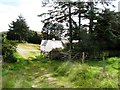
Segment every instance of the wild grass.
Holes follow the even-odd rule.
[[[87,64],[80,64],[75,62],[73,63],[68,61],[60,62],[48,60],[44,61],[40,60],[36,61],[29,61],[25,60],[17,63],[12,64],[4,63],[3,68],[3,74],[2,72],[3,78],[3,87],[9,87],[13,88],[18,87],[24,88],[22,87],[29,87],[29,88],[35,85],[38,85],[34,87],[41,88],[50,88],[54,87],[59,88],[63,87],[68,88],[118,88],[118,67],[116,68],[114,68],[114,63],[116,63],[117,62],[119,58],[116,58],[116,61],[113,63],[107,65],[106,67],[106,71],[104,72],[102,71],[102,67],[93,65],[91,66]],[[52,82],[56,83],[54,84],[50,83],[53,81],[46,80],[49,78],[54,78],[57,80]],[[49,77],[44,76],[47,74],[51,74],[51,76]],[[96,63],[99,63],[97,60]],[[111,62],[110,60],[109,64]],[[34,81],[37,80],[37,82]]]
[[[11,64],[13,63],[3,63],[3,72],[2,74],[3,80],[2,84],[3,88],[45,88],[118,88],[118,71],[119,69],[118,62],[120,62],[120,58],[116,57],[109,58],[105,60],[105,71],[103,71],[103,64],[102,60],[88,60],[86,63],[82,64],[78,61],[70,61],[66,60],[66,61],[55,60],[51,60],[47,58],[43,55],[41,54],[30,60],[23,58],[20,53],[15,53],[15,55],[18,60],[18,62]]]

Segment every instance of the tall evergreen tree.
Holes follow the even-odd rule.
[[[19,18],[15,21],[11,21],[13,22],[9,25],[9,30],[7,34],[7,38],[10,40],[16,40],[23,41],[21,40],[26,41],[29,35],[29,28],[24,18],[23,19],[23,15],[22,17],[21,15],[17,17]]]
[[[111,49],[115,49],[116,47],[117,42],[118,44],[117,40],[119,40],[120,33],[118,28],[120,27],[118,26],[120,21],[119,20],[118,16],[117,18],[117,13],[113,12],[115,11],[111,11],[108,9],[104,9],[106,10],[103,10],[101,14],[100,13],[99,17],[97,21],[97,24],[96,24],[94,33],[96,34],[96,38],[99,42],[100,46],[104,49],[108,49],[106,50]]]

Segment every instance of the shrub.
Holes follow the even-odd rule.
[[[5,62],[16,62],[18,60],[14,57],[13,53],[14,54],[15,51],[16,53],[16,43],[14,41],[10,41],[6,39],[3,39],[2,47],[2,51],[3,59]]]
[[[63,63],[56,69],[55,73],[58,75],[65,76],[67,76],[68,75],[71,69],[71,67],[73,63],[72,63],[68,61]]]
[[[32,61],[44,61],[42,62],[46,61],[46,56],[42,54],[39,55],[35,57],[37,58],[33,58]]]
[[[54,50],[50,51],[48,55],[51,59],[56,60],[61,60],[62,58],[61,50],[59,49],[52,49]]]

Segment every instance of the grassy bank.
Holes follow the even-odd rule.
[[[39,54],[39,55],[34,54],[32,58],[33,59],[30,59],[28,53],[27,56],[29,58],[22,58],[24,57],[20,54],[22,53],[15,53],[15,55],[18,60],[18,62],[12,64],[8,63],[3,63],[3,71],[2,75],[3,79],[3,88],[45,88],[118,88],[118,63],[120,60],[120,58],[114,57],[106,59],[105,71],[103,73],[103,64],[102,60],[95,61],[91,60],[88,60],[86,63],[82,64],[81,63],[78,59],[78,61],[72,61],[72,62],[65,60],[67,61],[50,60],[46,58],[44,58],[44,56]],[[37,46],[34,50],[38,50]]]

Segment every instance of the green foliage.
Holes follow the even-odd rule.
[[[80,79],[80,77],[84,78],[85,79],[89,77],[86,77],[85,73],[86,74],[88,70],[87,71],[88,67],[84,65],[81,66],[79,63],[78,65],[74,66],[70,72],[69,73],[69,77],[70,81],[75,81],[79,79]]]
[[[16,42],[14,41],[10,41],[4,38],[3,37],[2,50],[3,60],[6,62],[16,62],[17,60],[14,55],[14,54],[16,51]]]
[[[16,21],[12,21],[12,22],[9,26],[10,29],[9,30],[7,34],[7,39],[12,40],[19,40],[20,42],[25,41],[28,39],[29,33],[29,27],[28,27],[26,22],[24,18],[22,16],[18,16],[18,19]]]
[[[52,32],[50,37],[49,35],[50,31],[54,30],[54,23],[66,23],[66,26],[66,31],[61,33],[66,35],[70,42],[66,49],[67,50],[71,49],[69,48],[71,47],[73,52],[74,51],[75,51],[79,53],[83,52],[87,52],[88,53],[88,57],[95,57],[99,58],[100,57],[96,56],[97,54],[107,50],[111,53],[112,50],[118,50],[119,52],[120,40],[120,18],[120,13],[118,12],[110,11],[110,10],[105,8],[105,11],[104,9],[99,11],[100,8],[96,6],[98,5],[96,4],[102,4],[104,7],[104,4],[111,5],[110,3],[106,3],[95,1],[97,2],[74,2],[74,1],[70,3],[68,2],[61,2],[55,3],[57,2],[52,3],[51,8],[53,5],[53,9],[47,12],[37,16],[44,16],[48,15],[48,17],[44,18],[42,21],[44,24],[43,30],[46,38],[47,40],[47,36],[49,38],[53,38],[52,34]],[[81,23],[82,19],[87,20],[85,19],[89,19],[89,24],[85,24]],[[72,40],[79,40],[79,43],[75,44],[72,43]],[[75,16],[78,20],[74,19]],[[112,55],[115,56],[119,56],[117,55]],[[49,4],[48,2],[47,4]],[[46,6],[45,4],[44,6]]]
[[[114,57],[106,59],[105,62],[106,67],[105,68],[105,72],[103,72],[103,64],[102,60],[88,60],[86,63],[82,64],[81,65],[80,61],[68,61],[52,60],[47,58],[43,55],[42,54],[37,56],[36,58],[30,59],[25,59],[18,53],[13,54],[18,61],[19,62],[13,63],[3,63],[3,68],[2,66],[3,71],[2,74],[3,82],[2,84],[3,88],[32,88],[30,87],[37,88],[79,88],[118,88],[118,74],[119,66],[118,64],[120,60],[118,57]],[[33,46],[29,47],[29,49],[34,47],[34,49],[36,48],[37,50],[37,46],[32,44],[29,44]],[[28,44],[21,44],[23,48],[23,46],[28,46]]]
[[[81,39],[80,46],[80,51],[88,52],[99,51],[99,48],[97,43],[95,39],[93,34],[89,33],[86,33],[88,32],[84,30],[80,32],[82,33],[80,35]]]
[[[27,88],[34,86],[37,88],[42,88],[40,87],[47,88],[51,88],[53,87],[58,88],[62,87],[79,88],[118,88],[118,68],[114,68],[113,65],[118,65],[114,63],[117,63],[119,60],[119,58],[109,58],[106,63],[107,67],[106,72],[102,72],[102,65],[98,65],[101,64],[101,61],[91,61],[85,64],[81,64],[78,62],[73,62],[67,61],[61,62],[53,60],[47,60],[43,59],[46,61],[40,60],[44,57],[42,55],[37,57],[40,57],[35,60],[30,61],[26,60],[22,60],[17,63],[12,64],[4,63],[3,66],[3,74],[2,72],[3,78],[3,87],[17,87],[15,88],[22,87],[29,87]],[[18,55],[17,56],[20,60],[20,56]],[[13,77],[12,75],[14,75],[14,79]],[[55,79],[55,80],[53,79],[54,77]],[[28,61],[29,63],[26,62]],[[8,80],[9,78],[9,82]],[[49,80],[50,78],[50,82]],[[89,64],[90,63],[92,64]],[[52,76],[49,76],[50,75]]]
[[[68,75],[69,69],[70,71],[71,65],[72,63],[68,61],[69,62],[62,63],[56,70],[56,72],[55,70],[56,75],[64,76]]]
[[[98,19],[97,22],[97,23],[95,27],[95,31],[94,32],[96,36],[96,39],[99,44],[100,49],[105,50],[119,50],[117,49],[116,49],[116,45],[120,44],[116,41],[119,39],[119,35],[117,34],[120,34],[118,29],[116,27],[115,29],[113,25],[118,25],[119,23],[119,22],[118,20],[116,24],[116,19],[117,13],[114,12],[109,10],[110,9],[106,9],[104,10],[103,10],[101,14],[100,14]]]
[[[56,23],[52,23],[48,21],[49,22],[44,23],[44,25],[41,32],[42,32],[43,38],[44,39],[50,39],[50,40],[54,38],[57,40],[61,39],[61,37],[64,32],[64,30],[62,29],[64,29],[62,24]]]
[[[29,35],[27,41],[29,43],[40,44],[41,43],[42,35],[35,31],[30,30],[29,33]]]
[[[37,57],[31,60],[34,61],[39,61],[37,60],[45,62],[46,56],[46,55],[41,54],[37,56],[35,56]]]

